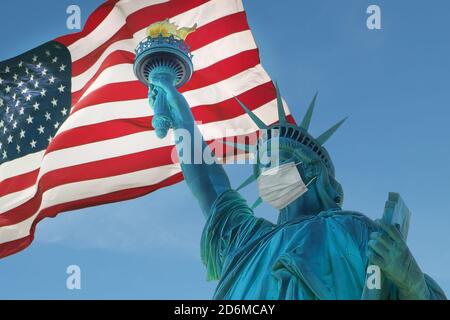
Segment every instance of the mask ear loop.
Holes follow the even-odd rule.
[[[315,182],[313,181],[317,179],[317,176],[313,177],[306,185],[307,188],[312,182]]]
[[[316,176],[312,178],[305,186],[307,189],[310,185],[310,184],[316,180],[318,176]],[[301,161],[297,163],[295,163],[295,167],[297,167],[299,165],[304,163],[305,162]]]

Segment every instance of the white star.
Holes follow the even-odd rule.
[[[19,136],[21,139],[25,137],[25,133],[27,133],[22,129],[19,134]]]
[[[18,76],[19,75],[15,74],[14,73],[13,78],[16,82],[18,80]]]
[[[41,97],[47,96],[46,95],[47,90],[46,89],[42,89],[40,93],[41,95]]]
[[[28,76],[29,74],[29,69],[27,68],[26,67],[25,71]]]
[[[16,145],[16,149],[19,154],[21,151],[20,145]]]
[[[3,107],[4,106],[4,102],[2,98],[0,98],[0,107]]]
[[[49,144],[52,140],[52,138],[50,135],[47,140]]]
[[[61,110],[62,115],[65,116],[67,115],[67,111],[69,111],[65,108]]]
[[[23,115],[24,113],[24,107],[21,107],[19,110],[19,115]]]
[[[39,108],[40,104],[37,102],[36,101],[33,105],[33,107],[35,111],[39,110]]]
[[[49,83],[52,84],[55,82],[55,77],[53,76],[52,75],[49,79]]]
[[[17,99],[17,95],[15,92],[12,97],[15,102]]]
[[[51,102],[51,103],[55,108],[57,105],[58,100],[54,98],[53,98]]]
[[[5,149],[2,154],[3,159],[6,159],[7,157],[7,153]]]
[[[51,54],[52,53],[48,50],[45,51],[46,56],[48,56],[48,58]]]
[[[43,134],[45,129],[41,124],[40,127],[37,128],[37,129],[39,133],[39,134]]]
[[[58,123],[57,121],[54,125],[54,128],[57,129],[60,125],[59,121]]]
[[[48,70],[45,68],[44,68],[42,72],[42,76],[48,75],[47,74]]]
[[[11,114],[9,118],[9,122],[13,122],[11,121],[14,120],[14,114]]]
[[[23,81],[19,81],[21,82],[18,82],[17,86],[20,87],[22,87],[24,85]]]
[[[34,140],[33,140],[30,142],[31,148],[35,148],[36,147],[36,143],[38,143]]]
[[[7,139],[8,144],[12,143],[13,139],[13,138],[10,134]]]
[[[20,61],[18,65],[18,67],[22,67],[24,62],[22,61]]]
[[[61,84],[60,87],[58,87],[59,92],[62,93],[64,92],[65,88],[66,87]]]
[[[37,88],[39,87],[39,81],[36,80],[34,84],[34,87]]]
[[[58,61],[58,57],[55,56],[52,60],[52,63],[56,63]]]
[[[30,101],[32,97],[31,93],[30,95],[29,93],[26,97],[26,101]]]
[[[59,69],[60,69],[60,72],[65,71],[66,65],[62,64]]]
[[[15,103],[15,107],[18,107],[20,102],[18,99]]]
[[[14,121],[13,125],[13,129],[16,129],[17,127],[17,121]]]
[[[22,95],[28,92],[28,88],[23,88],[25,89],[21,90]]]
[[[8,85],[5,89],[6,93],[9,93],[11,91],[11,87],[9,86]]]
[[[0,85],[3,84],[3,80],[4,81],[1,77],[0,79]]]
[[[4,120],[1,120],[0,123],[0,128],[3,128],[4,126]]]
[[[38,56],[34,55],[32,59],[33,62],[36,62],[38,58]]]
[[[32,118],[30,114],[26,120],[28,124],[34,123],[33,122],[33,118],[34,120],[33,116]]]
[[[9,66],[6,66],[5,71],[5,73],[9,73],[10,71],[10,70]]]
[[[30,81],[33,81],[34,80],[34,76],[33,73],[30,77]]]
[[[42,67],[42,63],[40,61],[36,66],[36,68],[40,69]]]
[[[46,121],[47,121],[51,120],[51,116],[49,112],[46,112],[45,115]]]

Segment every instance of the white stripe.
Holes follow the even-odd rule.
[[[89,87],[80,98],[79,101],[80,101],[92,92],[101,87],[105,85],[114,83],[132,81],[136,81],[137,79],[133,72],[133,64],[119,64],[105,70],[101,73],[98,77]]]
[[[168,2],[168,0],[141,0],[137,1],[133,0],[123,0],[118,2],[108,15],[91,33],[77,41],[68,47],[72,57],[72,61],[75,61],[90,53],[108,40],[121,28],[125,25],[127,16],[148,6]]]
[[[171,165],[163,166],[116,176],[98,179],[84,181],[67,184],[55,187],[44,192],[39,210],[31,217],[19,223],[10,226],[0,227],[0,243],[12,241],[28,236],[30,231],[31,226],[40,211],[46,208],[60,204],[106,194],[113,192],[132,188],[148,186],[158,183],[181,171],[178,164]]]
[[[210,105],[225,101],[256,87],[271,81],[271,80],[261,65],[257,65],[256,67],[248,69],[227,79],[211,85],[197,89],[184,92],[183,94],[190,106]]]
[[[33,197],[36,193],[37,189],[36,185],[32,185],[32,186],[27,188],[23,190],[8,194],[4,196],[0,197],[0,209],[1,207],[0,213],[2,213],[10,210],[21,205]]]
[[[194,70],[197,71],[203,69],[223,60],[229,58],[242,52],[258,48],[257,47],[250,29],[242,32],[235,33],[222,38],[192,52],[193,54],[193,58]]]
[[[148,99],[139,99],[137,100],[132,100],[112,102],[94,105],[87,108],[84,108],[74,113],[63,123],[58,132],[59,133],[78,127],[95,124],[108,121],[120,119],[129,119],[152,116],[153,112],[148,102]]]
[[[30,154],[23,157],[13,160],[4,163],[0,165],[0,181],[19,175],[27,173],[35,170],[39,168],[41,164],[43,156],[44,156],[45,150]]]
[[[243,11],[243,7],[240,0],[235,1],[223,0],[214,0],[203,5],[172,18],[171,20],[181,26],[190,26],[197,22],[199,27],[226,16]],[[92,78],[99,69],[104,60],[112,53],[119,50],[127,51],[134,53],[134,50],[138,43],[145,38],[146,29],[142,29],[133,35],[133,39],[121,40],[110,45],[90,68],[81,74],[72,79],[72,93],[81,90],[86,83]],[[249,41],[249,45],[255,42],[250,32],[250,40],[241,39],[242,42],[236,42],[245,46],[247,41]],[[210,65],[203,63],[203,65],[195,65],[195,69],[198,70]],[[234,51],[235,46],[232,44],[228,49],[220,48],[225,52],[229,49]],[[195,57],[198,53],[194,53],[194,60],[195,62]],[[72,62],[75,60],[72,53]],[[202,55],[207,57],[207,53]],[[231,53],[228,57],[233,55]],[[244,51],[245,49],[240,50]]]
[[[165,139],[159,139],[153,131],[147,131],[122,137],[64,149],[51,152],[45,155],[39,175],[38,180],[46,173],[58,169],[72,166],[135,153],[156,148],[173,145],[173,132],[169,132]],[[253,122],[246,113],[232,119],[203,124],[199,124],[199,129],[205,140],[211,140],[241,135],[250,134],[258,130],[257,126]],[[254,113],[263,121],[268,124],[277,121],[278,116],[276,112],[277,105],[276,100],[274,100],[254,110]],[[34,194],[28,194],[28,197],[21,197],[18,203],[8,202],[8,209],[6,210],[1,206],[0,214],[16,207],[33,197]],[[287,105],[285,106],[286,111],[288,115]],[[13,199],[7,198],[8,201]]]

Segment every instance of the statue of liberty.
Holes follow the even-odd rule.
[[[316,98],[312,101],[301,124],[297,126],[287,121],[280,93],[277,87],[279,122],[269,127],[241,103],[245,111],[263,132],[254,148],[256,157],[253,174],[243,185],[256,181],[261,199],[279,211],[277,224],[255,216],[253,210],[239,192],[233,189],[223,168],[219,163],[196,163],[190,158],[194,152],[183,152],[186,148],[182,132],[189,132],[192,137],[200,134],[187,102],[174,85],[174,74],[162,70],[148,74],[150,104],[154,109],[158,107],[158,97],[164,96],[168,105],[166,119],[173,129],[184,179],[198,202],[206,220],[201,242],[201,256],[206,267],[208,280],[219,280],[214,295],[214,299],[361,299],[365,290],[367,265],[377,265],[390,285],[384,299],[446,299],[445,295],[439,286],[430,277],[423,273],[406,244],[404,237],[397,226],[381,220],[373,221],[361,213],[341,209],[344,197],[342,188],[335,178],[335,169],[324,144],[342,124],[343,120],[315,139],[308,133]],[[202,139],[202,150],[209,149],[208,145]],[[260,159],[271,159],[270,164]],[[194,148],[194,140],[189,147]]]

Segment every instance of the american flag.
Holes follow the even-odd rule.
[[[138,197],[182,180],[181,167],[170,158],[174,143],[171,133],[163,140],[157,138],[151,126],[152,111],[147,100],[148,89],[136,79],[133,73],[134,49],[145,36],[145,30],[150,24],[168,18],[179,26],[191,26],[197,23],[198,29],[186,39],[192,50],[195,71],[190,82],[180,89],[186,98],[205,138],[209,142],[238,135],[255,133],[258,129],[233,98],[238,97],[267,124],[277,122],[276,93],[271,80],[261,65],[258,50],[248,24],[242,0],[108,0],[91,14],[82,31],[58,38],[17,57],[0,63],[0,258],[12,254],[28,246],[32,241],[37,223],[45,217],[52,217],[61,212]]]

